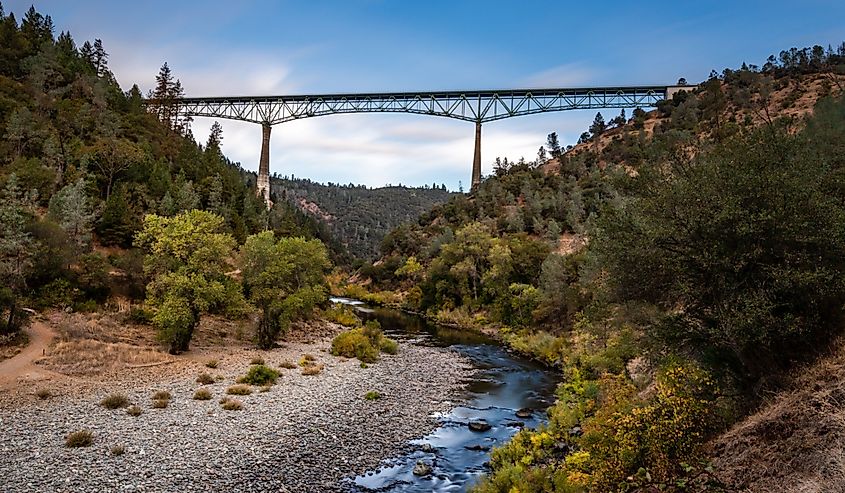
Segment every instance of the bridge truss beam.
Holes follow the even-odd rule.
[[[272,125],[310,117],[351,113],[405,113],[438,116],[479,123],[483,123],[514,117],[547,112],[585,109],[651,107],[666,96],[667,86],[647,86],[643,87],[615,87],[568,89],[540,89],[473,91],[306,95],[292,96],[259,96],[183,98],[178,101],[178,113],[184,116],[222,118]]]

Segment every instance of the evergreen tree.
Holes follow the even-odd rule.
[[[107,199],[100,219],[97,223],[96,229],[99,240],[103,245],[114,245],[126,248],[131,246],[133,237],[139,226],[135,215],[128,203],[124,189],[121,187]]]
[[[553,132],[547,135],[547,147],[550,154],[553,158],[558,158],[561,154],[561,148],[558,137],[557,132]]]
[[[86,181],[81,176],[77,181],[64,187],[49,200],[49,217],[54,221],[65,231],[69,240],[73,242],[77,252],[84,252],[90,247],[91,239],[92,224],[96,216],[90,199],[86,192]]]
[[[593,122],[589,128],[589,132],[593,138],[597,137],[601,135],[605,132],[607,126],[603,117],[599,111],[595,117]]]
[[[20,191],[16,177],[13,173],[8,179],[5,188],[0,195],[0,276],[4,280],[0,287],[0,302],[4,305],[5,319],[0,324],[0,333],[8,334],[17,331],[19,327],[18,299],[26,289],[27,276],[33,265],[33,257],[35,253],[35,241],[27,230],[27,205],[30,201]]]

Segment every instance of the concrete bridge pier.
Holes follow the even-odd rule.
[[[472,192],[476,191],[481,182],[481,121],[477,120],[475,123],[475,143],[473,163],[472,173],[471,188]]]
[[[271,124],[265,121],[262,125],[262,144],[260,158],[257,181],[257,195],[263,198],[266,204],[268,209],[273,205],[270,199],[269,160]]]

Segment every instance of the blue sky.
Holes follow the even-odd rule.
[[[333,92],[505,88],[510,87],[665,84],[684,76],[691,82],[704,80],[711,70],[739,66],[743,61],[761,64],[767,56],[786,48],[845,41],[845,2],[822,0],[783,1],[547,2],[349,0],[345,1],[157,1],[135,2],[56,0],[33,2],[38,10],[53,17],[57,30],[70,30],[79,45],[86,39],[101,38],[111,56],[110,67],[125,90],[136,82],[146,92],[162,63],[166,60],[191,96],[246,94],[291,94]],[[364,183],[368,185],[442,183],[454,189],[470,180],[474,130],[472,123],[415,115],[356,114],[311,118],[274,126],[271,150],[271,171],[321,181]],[[550,131],[557,131],[564,143],[573,143],[594,117],[594,112],[581,111],[525,116],[484,125],[482,159],[486,175],[495,156],[532,159]],[[222,119],[225,154],[249,169],[257,169],[261,132],[259,126]],[[213,121],[197,118],[192,129],[203,142]],[[33,1],[5,1],[4,8],[20,16]]]

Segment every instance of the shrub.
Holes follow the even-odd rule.
[[[275,384],[279,375],[278,371],[266,366],[262,363],[260,363],[250,367],[246,375],[241,377],[236,381],[239,383],[259,386],[262,385]]]
[[[379,351],[372,343],[369,338],[365,336],[362,328],[349,330],[337,335],[332,342],[331,354],[350,358],[358,358],[361,362],[368,363],[372,363],[377,360]]]
[[[311,365],[303,367],[301,373],[302,375],[311,376],[318,375],[323,370],[324,366],[322,365]]]
[[[66,436],[65,446],[70,448],[85,447],[90,446],[93,442],[93,435],[91,431],[86,429],[82,429],[71,433]]]
[[[335,304],[329,309],[324,312],[324,318],[332,322],[348,327],[353,327],[360,324],[360,320],[353,310],[347,306]]]
[[[398,343],[390,338],[383,337],[380,343],[379,348],[381,352],[389,354],[394,355],[398,352]]]
[[[258,356],[251,359],[250,364],[252,365],[265,365],[265,361],[262,356]]]
[[[304,354],[301,358],[299,362],[299,366],[303,366],[302,367],[314,365],[316,361],[316,357],[314,355],[310,354]]]
[[[206,373],[202,373],[197,377],[196,382],[200,384],[205,385],[214,384],[215,380],[210,374]]]
[[[119,456],[124,454],[125,452],[125,448],[123,445],[117,444],[119,445],[115,445],[110,448],[110,453],[115,456]]]
[[[170,400],[166,400],[161,399],[157,400],[153,400],[152,403],[152,407],[156,409],[163,409],[168,407],[169,401]]]
[[[380,350],[390,354],[395,354],[398,349],[398,343],[384,336],[377,321],[368,321],[363,328],[352,329],[339,334],[333,339],[331,353],[336,356],[341,356],[350,358],[354,357],[365,363],[374,363],[378,358]]]
[[[100,403],[101,406],[108,409],[112,409],[125,408],[131,404],[125,394],[116,393],[108,396],[104,398]]]
[[[134,405],[127,407],[127,413],[128,415],[136,417],[142,414],[142,410],[139,406],[135,405]]]
[[[282,368],[289,369],[294,369],[298,367],[295,363],[286,360],[282,362],[278,365]]]
[[[41,388],[36,391],[35,394],[39,399],[44,400],[48,399],[49,398],[53,395],[50,389],[45,388]]]
[[[227,388],[226,393],[232,395],[248,395],[252,393],[251,388],[247,385],[234,385]]]
[[[375,391],[369,391],[364,396],[365,400],[377,400],[381,398],[381,394],[379,392]]]
[[[369,368],[370,367],[366,363],[362,361],[360,364],[360,368],[367,369],[365,368]]]
[[[218,361],[215,359],[214,359],[207,361],[205,364],[205,366],[211,369],[216,369],[218,366]]]
[[[265,385],[261,387],[260,386],[259,392],[264,393],[268,392],[272,389],[271,385]]]
[[[170,393],[167,391],[158,391],[153,394],[152,400],[165,400],[169,401],[172,397]]]
[[[143,306],[132,306],[129,311],[127,316],[127,320],[132,323],[142,325],[151,325],[153,320],[154,315],[153,311]]]
[[[236,399],[224,398],[221,402],[221,407],[225,410],[229,411],[234,410],[242,410],[243,406],[242,402]]]
[[[212,396],[211,392],[207,389],[203,388],[196,390],[193,396],[194,401],[195,400],[210,400]]]

